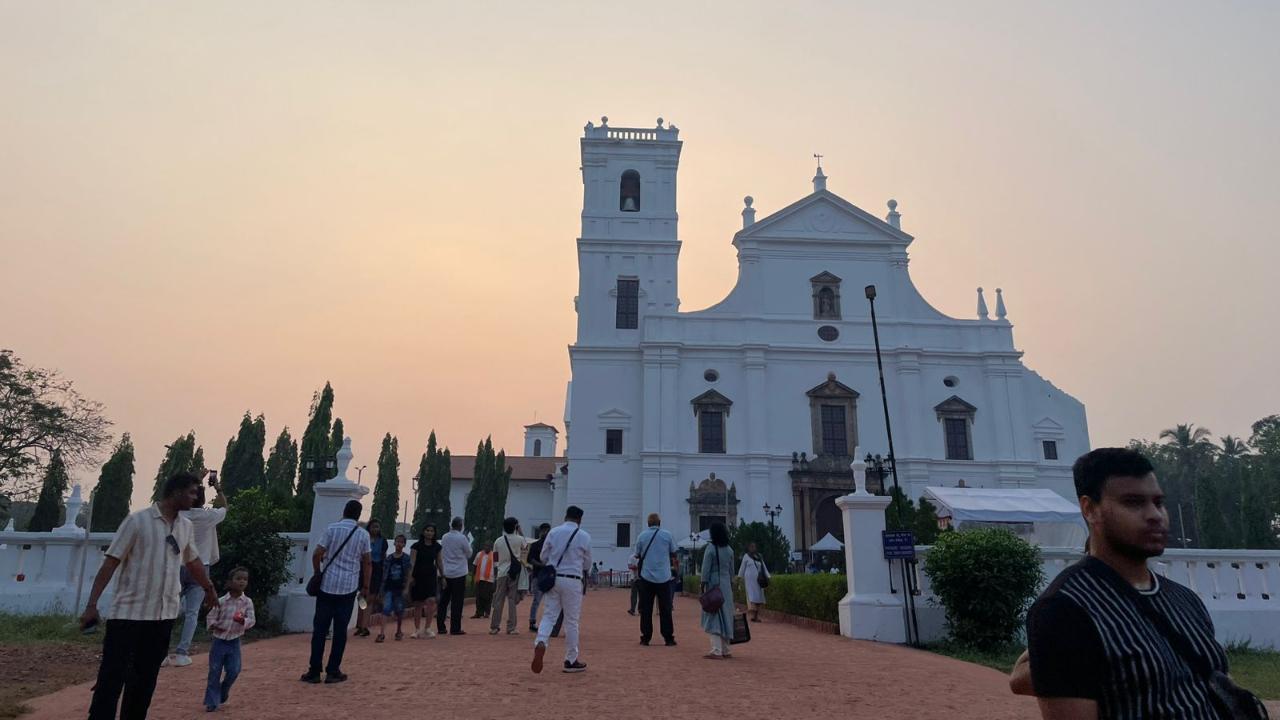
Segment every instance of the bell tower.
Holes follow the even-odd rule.
[[[645,316],[674,313],[678,310],[677,266],[680,244],[677,231],[676,178],[681,147],[677,128],[659,118],[654,129],[610,127],[605,116],[599,125],[587,123],[581,143],[581,168],[584,186],[581,234],[578,240],[579,290],[575,305],[578,316],[578,342],[593,345],[637,346]]]

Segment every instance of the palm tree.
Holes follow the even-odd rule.
[[[1198,510],[1200,506],[1197,477],[1198,470],[1204,459],[1212,455],[1216,449],[1209,439],[1211,433],[1207,428],[1197,427],[1191,423],[1184,423],[1161,431],[1159,439],[1163,441],[1173,457],[1178,467],[1180,490],[1178,504],[1180,531],[1185,546],[1186,540],[1185,525],[1182,519],[1182,500],[1189,485],[1191,491],[1192,501],[1193,526],[1196,542],[1202,542],[1202,538]]]
[[[1240,462],[1248,453],[1249,448],[1245,442],[1235,436],[1227,435],[1219,438],[1220,448],[1218,453],[1224,466],[1224,475],[1228,476],[1238,491],[1238,504],[1241,539],[1241,547],[1248,547],[1248,528],[1246,520],[1246,496],[1245,485],[1241,471]]]

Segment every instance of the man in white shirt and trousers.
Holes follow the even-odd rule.
[[[541,672],[549,638],[559,615],[563,610],[566,647],[564,673],[578,673],[586,670],[586,664],[579,661],[579,628],[584,589],[584,577],[592,564],[589,534],[580,527],[584,511],[575,505],[567,509],[564,523],[550,531],[541,550],[541,562],[555,567],[556,573],[555,585],[544,596],[545,607],[538,630],[531,669],[535,673]]]

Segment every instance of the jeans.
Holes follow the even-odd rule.
[[[657,600],[659,612],[660,631],[664,639],[669,642],[674,641],[674,634],[672,614],[672,596],[670,588],[670,582],[656,583],[643,579],[639,579],[639,605],[641,636],[642,641],[648,642],[653,635],[653,623],[652,614],[654,601]]]
[[[204,589],[198,585],[192,585],[183,589],[181,593],[181,600],[183,624],[178,644],[175,649],[175,653],[179,655],[188,655],[193,638],[198,626],[199,613],[204,601],[205,593]],[[209,565],[205,564],[206,576],[209,572]]]
[[[339,595],[320,592],[315,600],[315,609],[309,669],[313,673],[319,673],[323,662],[327,634],[331,626],[333,631],[332,647],[325,671],[330,674],[337,674],[341,672],[341,664],[345,650],[349,626],[357,592]]]
[[[514,632],[517,624],[517,605],[519,601],[518,590],[518,581],[504,575],[497,580],[490,629],[496,632],[500,627],[505,609],[507,616],[507,632]]]
[[[209,655],[209,670],[207,686],[204,701],[206,708],[219,706],[228,700],[230,689],[241,671],[241,642],[239,638],[227,640],[212,637]]]
[[[537,624],[538,620],[538,610],[542,600],[543,594],[536,584],[536,575],[534,580],[531,584],[530,592],[532,593],[532,602],[529,617],[529,624],[532,626]]]
[[[639,594],[639,578],[632,581],[630,588],[630,613],[636,613]]]
[[[462,616],[465,593],[466,575],[456,578],[448,578],[444,580],[441,596],[437,610],[437,631],[442,634],[446,632],[444,620],[446,614],[450,617],[449,632],[456,633],[462,632]]]
[[[120,720],[144,720],[147,716],[160,666],[166,655],[174,620],[151,621],[107,620],[101,660],[89,713],[89,720],[115,720],[117,704],[123,690],[123,701],[120,705]]]

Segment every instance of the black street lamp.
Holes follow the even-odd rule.
[[[775,506],[774,508],[770,508],[769,504],[766,501],[763,506],[763,512],[769,517],[769,521],[771,528],[774,524],[775,518],[782,514],[782,508],[780,504]]]
[[[893,462],[892,456],[886,458],[878,454],[873,455],[869,453],[865,456],[864,461],[867,466],[869,474],[874,473],[880,484],[880,494],[889,494],[887,490],[884,486],[884,480],[891,472],[889,467]]]

